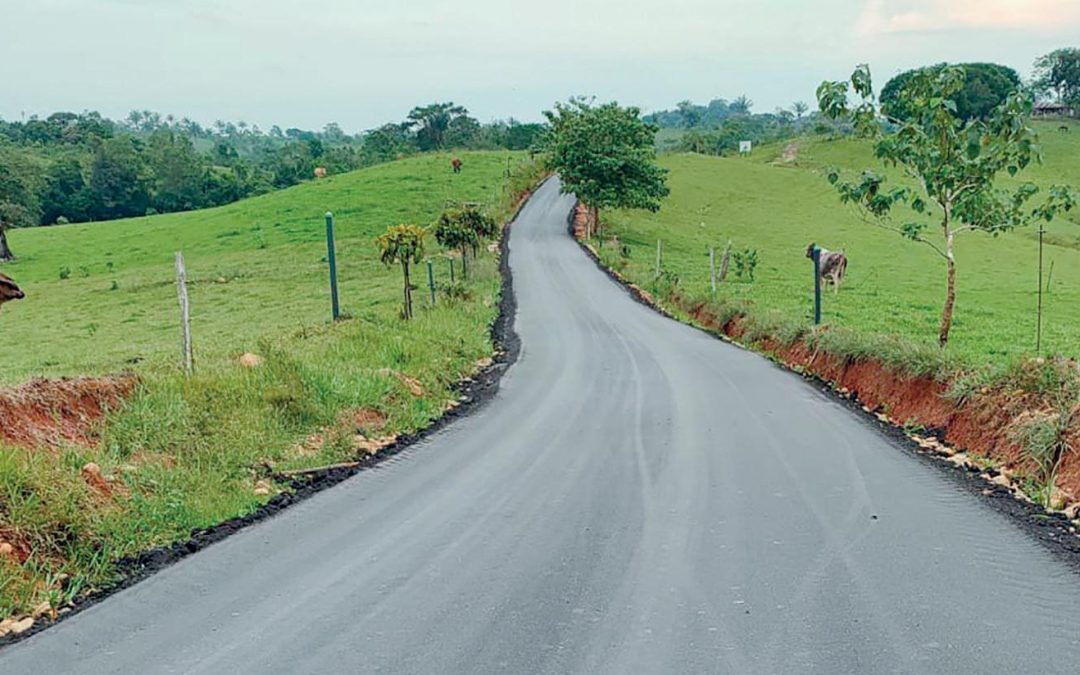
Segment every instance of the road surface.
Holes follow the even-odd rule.
[[[0,673],[511,673],[824,673],[1072,673],[1080,661],[1080,578],[1002,515],[908,454],[817,389],[761,358],[658,315],[635,302],[589,261],[564,231],[572,202],[550,181],[534,196],[512,228],[510,259],[517,296],[521,354],[489,405],[400,455],[271,519],[231,537],[37,636],[0,652]]]

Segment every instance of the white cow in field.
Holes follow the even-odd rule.
[[[808,246],[806,254],[807,258],[813,259],[814,248],[819,248],[820,274],[822,280],[833,284],[834,294],[838,292],[845,275],[848,261],[844,251],[830,251],[813,243]]]

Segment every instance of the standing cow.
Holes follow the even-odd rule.
[[[452,169],[454,174],[460,173],[462,168],[462,160],[458,158],[454,158],[451,162]]]
[[[815,248],[819,249],[820,273],[821,279],[832,284],[834,293],[838,292],[845,275],[848,261],[844,251],[830,251],[811,242],[807,249],[806,257],[812,260]]]
[[[0,272],[0,307],[7,302],[13,300],[23,299],[25,295],[12,279],[4,274]]]

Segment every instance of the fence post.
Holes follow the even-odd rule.
[[[185,372],[189,377],[193,372],[193,353],[190,323],[190,313],[185,264],[182,252],[176,252],[176,274],[178,297],[181,315],[182,341],[182,356]]]
[[[655,275],[657,279],[661,276],[662,258],[662,240],[658,239],[657,244],[656,261],[655,268]]]
[[[710,247],[709,251],[710,281],[711,291],[714,296],[717,290],[716,268],[715,261],[715,247]]]
[[[1037,338],[1036,355],[1041,354],[1042,318],[1043,316],[1043,275],[1044,253],[1044,236],[1045,230],[1044,226],[1040,223],[1039,236],[1039,253],[1038,274],[1039,272],[1038,287],[1037,320]]]
[[[454,259],[452,258],[448,258],[450,278],[450,282],[453,284],[455,282]]]
[[[722,255],[719,274],[719,282],[725,282],[729,269],[731,252],[733,241],[729,240]]]
[[[336,321],[340,318],[340,313],[336,264],[336,255],[334,239],[334,223],[333,214],[329,211],[325,214],[326,222],[326,234],[327,244],[332,307],[332,319]]]
[[[821,290],[820,255],[821,249],[815,245],[812,251],[812,256],[814,272],[814,287],[815,291],[814,312],[814,325],[821,325],[821,301],[822,303]]]
[[[436,301],[436,290],[433,271],[433,263],[431,259],[427,259],[427,268],[429,285],[432,305],[435,305]]]

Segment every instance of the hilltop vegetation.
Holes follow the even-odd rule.
[[[361,134],[349,135],[333,122],[320,131],[273,127],[267,132],[254,125],[219,121],[208,127],[186,118],[178,119],[148,111],[134,111],[123,121],[111,121],[94,112],[53,114],[44,119],[33,117],[23,122],[0,122],[0,228],[96,221],[198,209],[223,204],[311,180],[318,169],[332,175],[422,152],[456,149],[527,149],[542,130],[542,125],[497,121],[483,125],[454,103],[438,103],[414,108],[404,121],[391,123]]]

